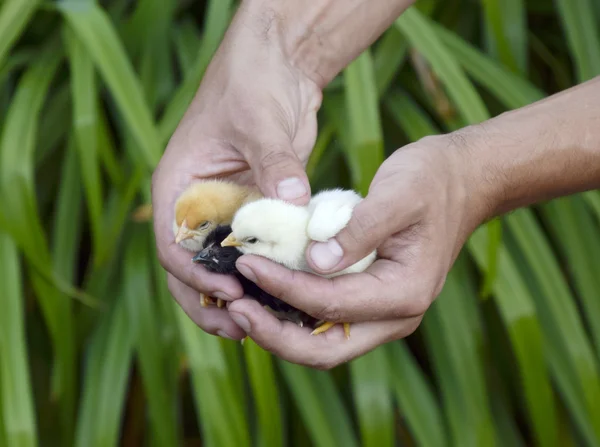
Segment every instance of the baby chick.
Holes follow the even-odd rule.
[[[239,273],[236,267],[236,260],[243,254],[233,246],[228,246],[222,247],[221,243],[231,232],[231,227],[228,225],[220,225],[205,238],[204,247],[191,261],[201,264],[209,271],[221,274],[233,274],[240,282],[246,295],[250,296],[256,300],[278,318],[291,321],[302,326],[307,325],[314,328],[317,322],[317,320],[304,312],[295,308],[281,300],[267,293],[254,283]]]
[[[205,239],[209,233],[219,225],[230,224],[235,212],[244,204],[263,196],[255,189],[224,180],[212,179],[191,184],[178,198],[175,204],[173,227],[173,232],[175,236],[175,242],[189,251],[196,252],[201,251]],[[201,305],[206,306],[215,302],[214,298],[202,295]],[[217,298],[216,303],[219,308],[225,305],[223,300]]]
[[[346,226],[351,217],[353,209],[362,199],[356,192],[336,189],[321,192],[314,196],[307,207],[297,206],[280,200],[264,198],[242,206],[235,215],[231,226],[233,231],[220,245],[225,246],[237,247],[242,253],[259,255],[281,264],[292,270],[300,270],[316,274],[308,265],[305,256],[305,251],[311,240],[326,241],[334,236]],[[376,249],[363,259],[339,272],[323,276],[330,278],[344,274],[363,271],[375,261],[377,254]],[[314,335],[327,331],[336,324],[332,322],[324,322],[312,333]],[[349,323],[343,323],[347,339],[349,337]]]
[[[244,204],[263,197],[258,191],[252,188],[223,180],[214,179],[193,183],[179,196],[175,204],[175,210],[173,224],[173,231],[176,243],[189,251],[196,252],[202,249],[204,239],[213,229],[222,224],[230,224],[236,211]]]

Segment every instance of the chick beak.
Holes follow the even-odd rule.
[[[234,236],[232,232],[231,234],[227,236],[227,238],[222,241],[221,244],[222,247],[232,246],[235,247],[239,247],[243,245],[243,244],[238,241],[237,240]]]
[[[204,249],[199,252],[192,258],[192,262],[202,264],[208,264],[211,260],[211,255],[208,249]]]
[[[195,235],[194,234],[187,226],[187,221],[184,219],[176,235],[175,241],[178,245],[181,241],[186,240],[191,238]]]

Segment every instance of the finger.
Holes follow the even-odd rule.
[[[426,274],[413,274],[408,270],[403,270],[400,264],[387,260],[377,260],[366,272],[344,275],[330,279],[304,272],[290,270],[278,264],[257,256],[243,255],[236,264],[240,273],[255,283],[264,290],[274,296],[320,320],[339,322],[350,322],[367,321],[416,316],[425,313],[431,302],[433,288]]]
[[[310,245],[307,249],[306,257],[311,268],[315,271],[322,274],[328,274],[340,271],[354,264],[375,250],[389,237],[414,223],[414,217],[411,212],[404,214],[399,210],[400,206],[394,206],[394,202],[398,203],[399,197],[391,197],[391,189],[380,188],[373,191],[354,208],[350,221],[335,237],[326,242],[317,242]]]
[[[257,184],[264,195],[268,197],[277,198],[299,205],[307,204],[311,195],[309,182],[302,163],[292,148],[292,143],[286,135],[275,136],[271,133],[265,138],[259,138],[255,141],[248,141],[246,145],[242,151],[250,166]]]
[[[214,307],[203,307],[200,303],[200,293],[182,283],[172,275],[168,273],[168,284],[170,292],[183,310],[198,326],[208,333],[231,339],[240,340],[246,336],[245,332],[231,319],[227,310],[222,308]]]
[[[350,339],[346,339],[342,327],[334,327],[324,333],[317,335],[310,335],[312,329],[307,327],[302,328],[292,322],[279,320],[266,311],[259,303],[250,299],[241,299],[229,305],[229,311],[233,319],[242,322],[249,336],[262,348],[289,362],[326,370],[353,359],[367,352],[384,343],[408,336],[418,327],[422,317],[376,322],[357,323],[351,325]]]

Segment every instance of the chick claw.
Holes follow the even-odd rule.
[[[338,323],[332,322],[325,322],[311,332],[311,335],[317,335],[323,333],[327,331],[337,324]],[[343,323],[343,326],[346,339],[350,339],[350,323]]]
[[[215,299],[211,297],[201,293],[200,301],[200,305],[203,307],[207,307],[215,304]],[[217,305],[219,304],[217,299]],[[223,306],[218,306],[221,307]]]

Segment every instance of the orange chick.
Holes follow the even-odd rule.
[[[222,180],[215,179],[198,182],[191,185],[180,195],[175,204],[173,227],[176,243],[188,250],[194,252],[200,251],[207,235],[219,225],[230,224],[236,211],[244,204],[263,197],[257,189]]]

